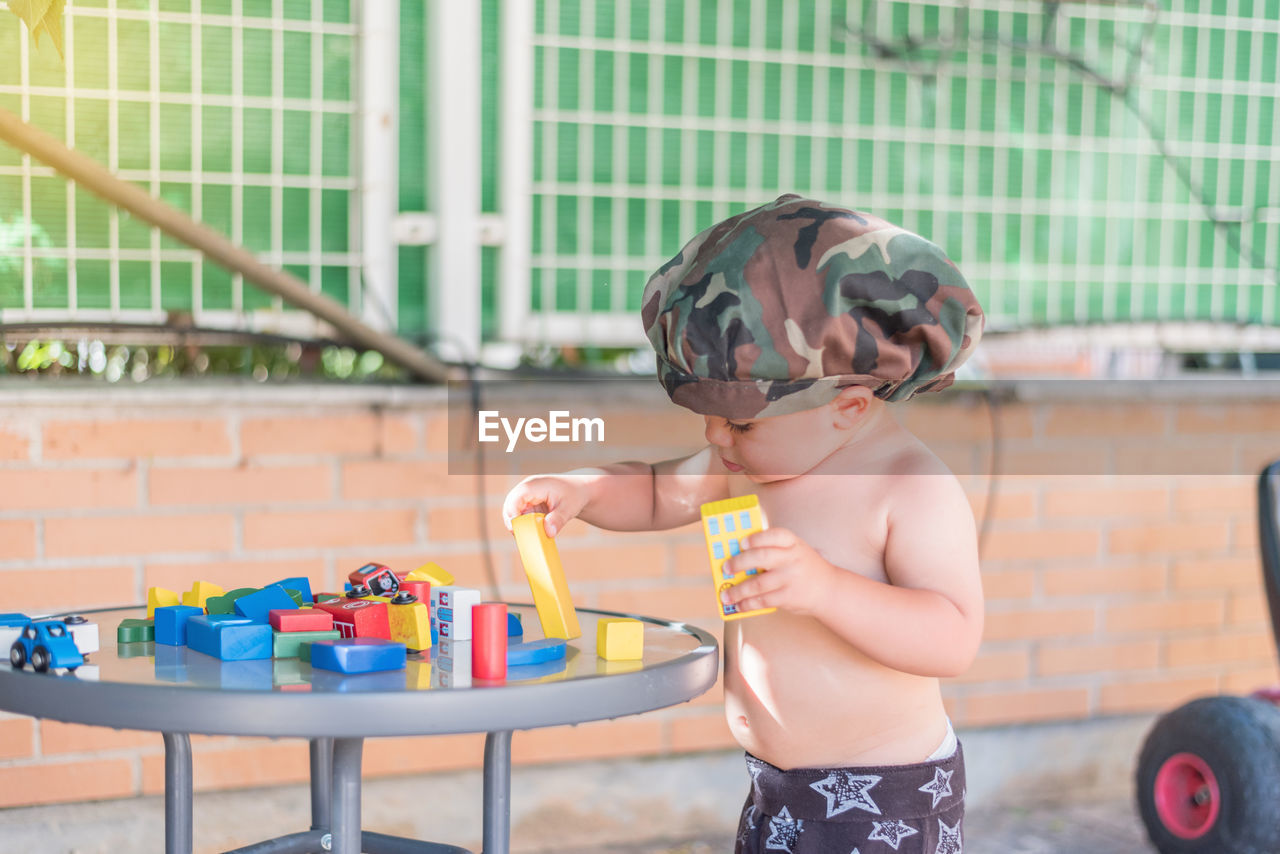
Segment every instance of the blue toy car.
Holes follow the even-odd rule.
[[[85,661],[65,623],[59,620],[47,620],[31,623],[24,627],[18,639],[12,645],[10,651],[10,661],[14,669],[22,669],[29,660],[36,672],[46,672],[51,668],[66,668],[73,671]]]

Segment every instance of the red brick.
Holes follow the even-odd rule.
[[[700,578],[710,578],[710,560],[705,543],[680,543],[672,546],[675,575],[679,577]]]
[[[1180,591],[1232,590],[1247,591],[1260,590],[1263,582],[1260,557],[1251,556],[1243,558],[1222,557],[1203,559],[1184,559],[1175,561],[1172,570],[1172,589]]]
[[[297,740],[271,741],[260,739],[243,739],[211,749],[204,749],[193,739],[193,783],[195,791],[206,791],[300,783],[309,779],[309,754],[306,742]],[[142,756],[142,786],[144,794],[158,794],[164,792],[164,755]]]
[[[1060,609],[1020,607],[1016,610],[1007,612],[987,612],[985,619],[984,641],[1025,640],[1039,638],[1068,637],[1091,634],[1095,630],[1096,618],[1092,608],[1064,608]]]
[[[155,505],[250,505],[324,501],[332,498],[333,490],[331,470],[326,466],[266,466],[243,464],[235,467],[185,467],[181,468],[153,467],[149,473],[149,502]]]
[[[667,445],[679,447],[696,447],[704,442],[705,422],[703,418],[685,410],[673,408],[655,412],[629,410],[624,412],[614,410],[594,414],[605,421],[605,439],[609,447],[614,448],[626,446],[650,447],[656,445]]]
[[[0,428],[0,461],[18,461],[30,459],[30,440],[24,427],[17,426],[10,428]]]
[[[1064,517],[1113,518],[1117,517],[1165,515],[1169,508],[1169,492],[1165,489],[1136,489],[1091,488],[1087,489],[1065,489],[1048,491],[1044,497],[1044,513],[1047,518]]]
[[[0,560],[17,560],[34,558],[36,554],[36,531],[34,522],[23,520],[0,520]]]
[[[416,511],[409,509],[344,509],[285,513],[246,513],[244,521],[244,545],[246,549],[373,547],[383,545],[414,542]]]
[[[1030,570],[988,571],[982,573],[982,583],[984,595],[988,601],[1004,599],[1026,599],[1031,597],[1034,592],[1035,573]]]
[[[1003,404],[993,412],[975,398],[963,400],[957,398],[949,401],[916,398],[909,402],[895,405],[892,412],[904,426],[927,443],[930,439],[951,438],[977,443],[988,443],[992,430],[992,417],[997,418],[1001,435],[1007,438],[1030,438],[1033,434],[1033,409],[1023,404]]]
[[[983,545],[983,560],[1045,560],[1092,557],[1099,553],[1100,535],[1095,528],[1050,529],[1039,528],[1025,531],[992,530]]]
[[[1101,686],[1098,711],[1106,713],[1163,712],[1174,708],[1195,697],[1216,694],[1219,689],[1219,679],[1215,675],[1189,678],[1167,678],[1137,681],[1127,679],[1123,682]]]
[[[1044,412],[1043,431],[1046,437],[1091,437],[1108,438],[1124,436],[1152,437],[1167,434],[1169,415],[1163,407],[1156,407],[1149,404],[1114,401],[1105,403],[1089,404],[1059,404],[1048,406]]]
[[[192,552],[230,551],[234,544],[234,524],[231,515],[213,514],[194,514],[190,515],[101,516],[66,518],[50,518],[45,520],[45,550],[48,557],[72,557]]]
[[[448,462],[444,460],[422,461],[400,460],[357,460],[342,465],[342,497],[348,500],[417,498],[466,495],[474,490],[474,482],[470,477],[450,475]]]
[[[84,469],[47,467],[39,469],[0,472],[0,486],[4,491],[3,505],[6,510],[101,508],[117,508],[137,506],[139,497],[136,471],[132,469]]]
[[[1198,598],[1169,601],[1140,602],[1113,606],[1107,609],[1105,616],[1105,626],[1109,632],[1160,632],[1199,628],[1220,627],[1223,623],[1225,612],[1224,603],[1219,599]]]
[[[1264,597],[1256,593],[1236,593],[1229,598],[1227,608],[1227,623],[1232,626],[1241,627],[1254,627],[1269,623],[1270,618],[1267,603]]]
[[[365,740],[362,768],[366,778],[475,768],[480,766],[484,752],[485,734],[461,734],[442,736],[406,738],[382,738]]]
[[[574,544],[559,550],[563,567],[568,577],[585,581],[592,580],[613,580],[624,581],[631,578],[660,578],[666,575],[666,551],[660,543],[651,542],[628,547],[621,544],[608,547],[584,548]]]
[[[1262,664],[1274,658],[1276,652],[1275,643],[1271,634],[1261,632],[1224,634],[1215,632],[1196,636],[1170,639],[1166,642],[1165,661],[1167,666],[1173,668],[1198,665],[1244,663]]]
[[[1220,550],[1227,547],[1229,539],[1229,530],[1226,524],[1211,522],[1197,523],[1185,522],[1180,524],[1118,527],[1109,532],[1110,551],[1115,554],[1163,554]]]
[[[9,581],[6,572],[0,572],[0,583],[4,588],[4,608],[22,612],[49,611],[132,605],[140,601],[134,568],[124,565],[47,569],[39,569],[40,584],[21,583],[16,579],[24,577],[16,574]]]
[[[0,719],[0,760],[23,759],[33,756],[34,751],[34,719],[22,717]]]
[[[1036,655],[1036,673],[1042,676],[1052,676],[1103,673],[1113,671],[1156,669],[1159,665],[1159,645],[1156,640],[1125,643],[1079,643],[1068,645],[1048,645],[1041,648]]]
[[[328,415],[246,418],[241,425],[241,451],[247,456],[280,455],[378,455],[403,452],[412,449],[412,442],[406,442],[402,428],[389,433],[382,417],[368,413],[348,415]]]
[[[1001,457],[1001,471],[1007,475],[1037,476],[1078,475],[1099,475],[1110,471],[1110,449],[1101,442],[1076,441],[1047,448],[1039,447],[1020,442],[1007,445]]]
[[[593,759],[609,757],[652,755],[662,751],[662,725],[654,716],[631,716],[609,721],[590,722],[571,727],[553,727],[516,731],[512,744],[512,760],[521,764]]]
[[[948,681],[956,683],[974,683],[1019,680],[1026,678],[1029,673],[1029,657],[1025,649],[1016,650],[980,651],[966,672]]]
[[[1044,592],[1051,597],[1064,596],[1095,596],[1130,593],[1157,593],[1165,590],[1167,570],[1161,564],[1146,564],[1054,569],[1043,570],[1041,581]]]
[[[128,759],[109,759],[77,762],[54,762],[0,767],[0,808],[127,797],[137,794],[134,784],[133,761]]]
[[[1077,719],[1087,716],[1089,708],[1088,690],[1083,687],[1066,689],[1005,691],[966,695],[963,703],[965,724],[971,726],[980,726],[1050,720]]]
[[[1024,520],[1034,518],[1036,513],[1036,494],[1029,492],[1010,492],[1002,487],[997,490],[990,508],[990,521],[1011,520]],[[967,493],[975,520],[981,522],[988,514],[989,495],[986,491],[974,488]]]
[[[81,458],[138,458],[226,456],[232,451],[226,422],[217,418],[197,419],[135,418],[94,421],[56,421],[43,424],[43,456],[47,460]]]
[[[78,725],[43,719],[40,724],[42,755],[52,755],[66,753],[89,753],[140,747],[163,749],[163,740],[159,733],[131,730],[117,730],[105,727]]]
[[[719,618],[714,590],[708,578],[707,584],[700,584],[647,588],[629,587],[625,589],[601,591],[594,598],[597,606],[604,610],[658,617],[665,619],[690,620],[698,626]]]
[[[1217,433],[1229,436],[1245,433],[1273,433],[1280,422],[1280,403],[1268,402],[1236,403],[1216,402],[1211,405],[1197,406],[1181,406],[1177,412],[1175,423],[1176,432],[1180,434],[1196,434]]]
[[[473,504],[460,506],[432,508],[427,513],[427,536],[431,542],[448,541],[478,541],[486,538],[507,537],[511,536],[506,530],[502,520],[500,504],[491,504],[481,511]],[[556,537],[559,542],[563,536],[563,532]]]
[[[1115,458],[1114,470],[1117,475],[1216,475],[1235,471],[1235,451],[1231,444],[1226,442],[1207,447],[1203,440],[1191,441],[1181,438],[1164,440],[1140,440],[1118,441],[1112,446]]]
[[[1253,515],[1256,511],[1256,482],[1254,476],[1214,479],[1213,485],[1204,485],[1205,478],[1196,478],[1194,486],[1179,485],[1174,492],[1174,507],[1177,512],[1190,516],[1205,513],[1236,513]]]
[[[1248,667],[1241,669],[1233,669],[1223,675],[1221,689],[1223,693],[1232,694],[1249,694],[1260,689],[1271,689],[1280,688],[1280,670],[1275,662],[1259,667]]]

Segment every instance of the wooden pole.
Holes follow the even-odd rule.
[[[379,332],[366,325],[339,303],[322,294],[311,291],[305,282],[286,272],[263,264],[252,253],[233,243],[222,234],[149,194],[140,187],[117,177],[96,161],[67,147],[62,142],[22,120],[11,112],[0,107],[0,138],[52,167],[61,174],[93,192],[112,204],[151,224],[175,239],[197,249],[213,261],[261,288],[328,322],[353,343],[381,352],[386,358],[426,381],[440,383],[452,377],[448,366],[393,334]]]

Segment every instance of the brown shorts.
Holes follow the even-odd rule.
[[[747,753],[746,762],[753,781],[738,827],[735,854],[766,854],[779,851],[791,854],[849,854],[855,850],[863,854],[962,854],[965,777],[962,749],[958,743],[955,753],[944,759],[906,765],[782,770]]]

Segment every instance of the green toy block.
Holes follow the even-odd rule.
[[[335,630],[324,630],[322,631],[275,632],[273,642],[273,657],[278,659],[299,657],[300,647],[305,643],[323,640],[332,640],[340,638],[340,633]]]
[[[234,602],[243,596],[256,592],[261,588],[238,588],[220,596],[210,597],[206,602],[206,610],[209,615],[230,614],[235,614]]]
[[[311,647],[314,641],[313,639],[302,640],[298,645],[297,656],[300,661],[310,664],[311,658]]]
[[[147,619],[125,618],[119,625],[117,631],[117,643],[122,644],[154,641],[154,619]]]
[[[296,606],[300,608],[305,604],[308,605],[312,604],[310,601],[306,600],[301,592],[297,590],[285,588],[286,592],[293,600]]]

